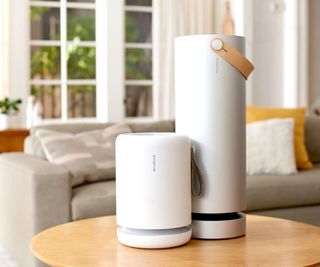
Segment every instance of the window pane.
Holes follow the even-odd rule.
[[[126,5],[142,6],[151,6],[152,4],[152,0],[126,0]]]
[[[61,116],[61,91],[60,86],[40,86],[42,85],[37,86],[33,85],[31,89],[31,94],[35,97],[35,101],[41,104],[42,109],[41,116],[43,118],[60,118]]]
[[[60,47],[49,47],[31,46],[31,79],[56,79],[60,78]]]
[[[31,40],[60,40],[60,12],[59,8],[37,7],[30,7],[31,29]]]
[[[68,49],[68,78],[71,79],[95,79],[96,72],[95,59],[95,48],[93,47],[75,47],[69,44]]]
[[[151,32],[152,24],[152,18],[151,13],[139,12],[126,12],[125,20],[126,26],[126,42],[134,42],[151,43],[152,41],[152,36]]]
[[[126,88],[125,109],[126,113],[126,117],[152,116],[152,87],[148,86],[127,86]]]
[[[68,117],[71,118],[94,117],[96,116],[96,95],[95,86],[69,86],[68,89]]]
[[[150,49],[133,49],[129,48],[127,49],[126,50],[126,79],[140,79],[147,80],[152,79],[152,50]]]
[[[95,39],[95,11],[93,10],[77,9],[68,9],[67,14],[68,18],[67,19],[67,24],[68,40],[73,40],[75,39],[85,41],[94,41]]]

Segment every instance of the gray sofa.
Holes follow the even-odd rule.
[[[25,141],[25,153],[6,153],[0,155],[0,243],[12,256],[16,258],[22,267],[45,266],[34,258],[29,249],[29,240],[38,232],[55,225],[91,217],[102,216],[115,214],[115,181],[111,180],[93,183],[73,188],[70,185],[70,177],[66,168],[46,161],[39,141],[33,136],[37,128],[44,128],[66,132],[76,133],[89,130],[105,128],[111,124],[97,123],[99,124],[71,124],[43,126],[31,129],[31,134]],[[302,171],[295,175],[284,176],[262,175],[247,177],[247,191],[248,213],[292,219],[320,226],[320,168],[318,165],[313,171]],[[307,148],[312,162],[320,162],[320,119],[314,118],[308,118],[305,123]],[[174,131],[174,123],[169,121],[140,124],[129,124],[134,132],[167,131]]]
[[[314,163],[314,169],[300,171],[296,174],[292,175],[261,175],[247,176],[247,213],[289,219],[320,226],[320,118],[314,117],[307,117],[305,123],[305,141],[310,160]]]

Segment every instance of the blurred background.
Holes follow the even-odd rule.
[[[247,104],[288,107],[306,106],[311,114],[318,115],[320,105],[319,74],[320,54],[319,50],[320,40],[320,1],[314,0],[200,0],[3,0],[0,5],[0,99],[6,97],[23,99],[22,110],[19,115],[21,127],[30,126],[36,122],[28,120],[36,105],[41,122],[83,121],[111,121],[169,119],[174,118],[174,38],[181,35],[192,34],[220,33],[242,35],[247,39],[247,56],[255,66],[255,70],[248,81],[247,96]]]

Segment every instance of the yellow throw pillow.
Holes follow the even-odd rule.
[[[309,159],[305,145],[304,123],[305,117],[305,108],[270,108],[249,106],[246,109],[246,122],[249,123],[257,121],[266,120],[274,118],[293,118],[295,122],[294,131],[294,143],[296,162],[298,169],[312,169],[313,166]]]

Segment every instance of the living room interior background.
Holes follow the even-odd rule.
[[[0,97],[23,98],[23,105],[20,114],[20,127],[26,126],[27,97],[32,94],[36,95],[36,91],[51,92],[58,101],[55,110],[45,116],[48,122],[57,120],[66,121],[78,120],[119,121],[129,118],[137,117],[144,119],[174,119],[174,102],[173,37],[183,34],[197,34],[221,31],[225,6],[223,1],[217,0],[165,0],[154,0],[151,6],[149,1],[140,1],[147,3],[148,7],[141,7],[141,13],[132,11],[129,1],[107,1],[97,0],[95,4],[75,3],[67,10],[68,23],[58,16],[59,3],[41,6],[43,2],[33,1],[6,0],[1,2],[0,79]],[[320,37],[317,28],[319,21],[319,2],[315,0],[305,1],[245,1],[231,0],[230,5],[236,35],[245,35],[247,39],[247,56],[255,63],[256,71],[249,80],[247,92],[247,104],[266,106],[294,107],[303,106],[311,107],[320,96],[318,86],[320,77],[317,75]],[[61,67],[61,74],[58,67],[48,70],[55,71],[49,78],[31,72],[44,70],[42,66],[32,70],[32,57],[38,54],[43,60],[45,50],[39,55],[40,47],[50,50],[49,59],[56,60]],[[90,33],[90,27],[84,27],[77,38],[75,31],[64,37],[63,23],[69,32],[73,27],[70,23],[78,15],[96,25],[96,30]],[[82,49],[82,54],[91,51],[92,59],[84,58],[85,64],[91,64],[91,69],[76,73],[72,70],[67,70],[77,58]],[[60,37],[45,36],[46,29],[39,24],[45,21],[45,16],[51,16],[51,25]],[[125,32],[133,29],[132,20],[136,27],[143,23],[150,23],[137,33],[140,36],[131,36]],[[69,59],[67,63],[60,62],[59,47],[65,46]],[[140,67],[141,73],[130,73],[130,66]],[[78,110],[81,104],[86,106],[91,111],[85,112]],[[50,101],[42,96],[42,105],[48,106]],[[144,62],[139,65],[134,57],[144,58]],[[100,10],[113,10],[106,15]],[[92,92],[86,99],[83,103],[84,94],[89,95]],[[31,31],[29,19],[34,29]],[[71,111],[71,106],[75,106],[75,111]]]
[[[320,225],[320,168],[320,74],[320,30],[320,0],[104,0],[0,0],[0,113],[8,108],[1,106],[15,103],[18,113],[11,104],[16,131],[2,126],[1,119],[9,114],[0,114],[0,267],[6,252],[18,261],[21,266],[42,266],[31,253],[29,244],[32,237],[44,230],[56,225],[102,216],[113,219],[116,212],[115,171],[115,139],[121,132],[176,132],[174,70],[174,37],[182,35],[216,33],[220,32],[246,36],[246,56],[256,68],[246,83],[247,142],[246,211],[248,218],[258,215],[287,219],[282,221],[291,224],[292,220],[308,224],[317,232]],[[227,113],[219,112],[222,120],[235,114],[230,98],[226,98]],[[87,154],[81,161],[71,154]],[[270,218],[264,217],[270,229],[275,227],[268,223]],[[292,238],[297,237],[285,227]],[[47,143],[48,137],[56,141]],[[62,141],[61,135],[70,138]],[[227,158],[227,166],[233,166]],[[190,106],[191,115],[195,107]],[[229,2],[230,10],[225,7]]]

